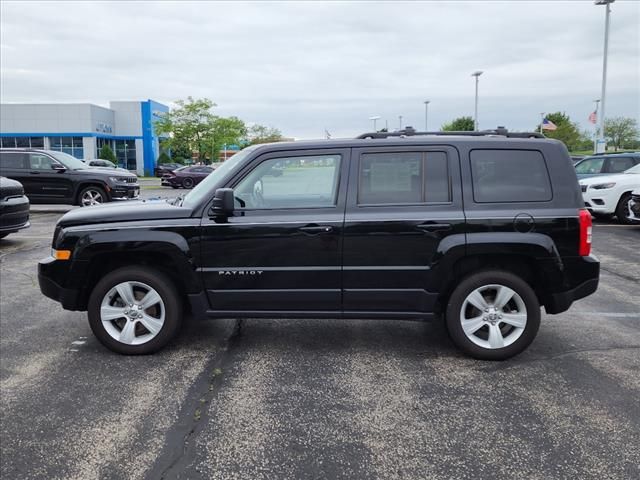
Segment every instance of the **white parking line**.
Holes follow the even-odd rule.
[[[608,312],[574,312],[581,315],[596,316],[612,317],[625,318],[633,318],[640,317],[640,312],[636,313],[628,313]]]

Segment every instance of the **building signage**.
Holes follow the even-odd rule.
[[[97,123],[95,128],[96,132],[98,132],[110,134],[113,132],[112,126],[110,124],[104,123]]]

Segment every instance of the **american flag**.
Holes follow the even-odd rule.
[[[555,131],[557,128],[557,126],[552,122],[546,118],[544,118],[542,124],[542,129],[544,130]]]
[[[588,118],[589,122],[595,125],[597,122],[597,115],[596,111],[593,111],[589,116]]]

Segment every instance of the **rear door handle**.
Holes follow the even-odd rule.
[[[309,226],[300,227],[299,230],[306,233],[313,234],[317,234],[330,233],[334,230],[332,226],[324,225],[307,225]]]
[[[416,226],[416,228],[420,229],[421,230],[430,232],[443,231],[448,231],[452,228],[451,224],[445,223],[447,224],[431,223],[424,223]]]

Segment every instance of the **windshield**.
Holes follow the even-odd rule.
[[[78,170],[87,168],[87,165],[80,160],[68,154],[61,152],[53,151],[49,153],[57,160],[64,165],[67,169],[74,170]]]
[[[211,173],[207,177],[185,196],[182,205],[192,208],[199,204],[205,197],[212,197],[214,193],[212,189],[219,181],[229,173],[235,171],[242,163],[242,162],[257,146],[248,147],[234,155],[223,163]]]
[[[630,168],[623,173],[632,174],[640,174],[640,164],[638,164],[633,167]]]

